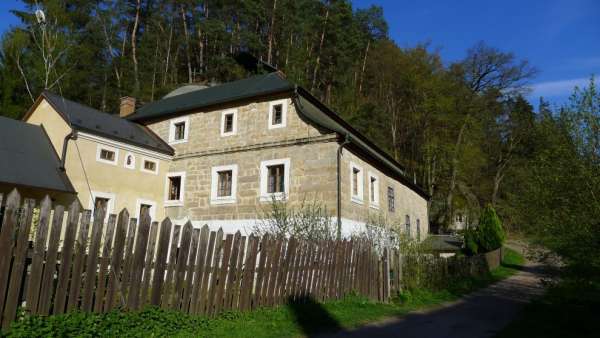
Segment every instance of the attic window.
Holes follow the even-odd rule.
[[[169,136],[169,144],[175,144],[187,142],[189,133],[189,118],[188,116],[180,118],[174,119],[170,121]]]
[[[235,135],[237,132],[237,110],[233,109],[234,110],[227,110],[222,113],[221,122],[221,136],[226,136]]]
[[[144,158],[141,170],[145,172],[156,174],[158,173],[158,162],[154,160],[146,158]]]
[[[269,118],[268,127],[270,129],[281,128],[286,126],[287,114],[287,107],[286,100],[280,100],[269,103],[269,113],[268,120]]]
[[[118,154],[118,150],[115,148],[110,147],[98,144],[97,148],[96,159],[99,163],[100,162],[108,164],[117,165]]]

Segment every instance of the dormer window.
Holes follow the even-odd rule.
[[[188,141],[189,129],[189,117],[183,117],[181,118],[174,119],[170,121],[169,136],[169,144],[176,144],[183,143]]]
[[[286,126],[287,112],[287,104],[286,100],[280,100],[278,101],[274,101],[269,104],[269,114],[268,119],[269,117],[268,129],[272,129],[284,127]]]
[[[222,113],[221,122],[221,136],[226,136],[235,135],[237,132],[237,110],[227,110]]]
[[[100,162],[113,165],[117,165],[118,151],[116,148],[109,147],[104,145],[98,144],[97,148],[96,159],[99,163]]]

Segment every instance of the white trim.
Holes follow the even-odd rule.
[[[111,147],[104,145],[98,144],[97,147],[96,157],[96,161],[99,162],[112,165],[117,165],[118,161],[119,150],[116,148]],[[114,161],[111,161],[103,159],[100,156],[102,150],[105,150],[109,151],[114,152],[115,156]]]
[[[375,209],[379,209],[380,204],[380,200],[379,193],[380,193],[379,186],[379,177],[375,174],[369,170],[368,175],[368,181],[369,199],[369,203],[370,207]],[[375,179],[374,192],[373,196],[374,198],[373,202],[371,199],[371,193],[372,195],[371,188],[372,190],[371,183],[371,179]]]
[[[136,165],[136,158],[134,154],[130,152],[127,152],[124,157],[123,162],[124,167],[128,169],[135,169]],[[132,157],[132,161],[131,164],[128,165],[127,163],[127,159],[130,155]]]
[[[236,202],[237,190],[237,182],[238,168],[237,163],[233,165],[229,165],[212,167],[211,172],[211,197],[210,204],[231,204]],[[222,171],[232,171],[232,177],[231,196],[218,196],[218,173]]]
[[[140,166],[140,170],[143,172],[149,173],[157,175],[159,170],[159,162],[158,160],[146,157],[142,157],[141,165]],[[155,163],[155,169],[154,171],[146,169],[145,168],[145,163],[146,161]]]
[[[103,192],[99,191],[91,191],[92,199],[88,202],[89,208],[92,212],[92,217],[93,217],[95,210],[95,200],[97,197],[101,198],[105,198],[109,200],[107,206],[107,208],[104,221],[106,222],[110,214],[114,213],[114,208],[116,196],[114,193]]]
[[[188,142],[188,139],[190,127],[190,121],[189,116],[183,116],[185,117],[174,118],[176,119],[171,119],[169,125],[169,144],[178,144]],[[175,140],[175,124],[179,123],[183,121],[185,125],[184,130],[184,138],[179,140]]]
[[[139,225],[140,218],[139,220],[139,218],[141,206],[141,204],[151,205],[150,212],[150,216],[152,221],[158,221],[154,218],[156,218],[156,214],[157,204],[155,201],[143,199],[138,198],[136,201],[136,208],[135,215],[134,215],[137,220]]]
[[[350,189],[351,201],[359,204],[363,204],[364,195],[363,197],[364,189],[364,172],[362,167],[352,162],[350,164]],[[354,194],[354,182],[353,177],[354,173],[354,169],[358,169],[359,171],[357,179],[357,185],[358,183],[357,191],[357,195]]]
[[[164,203],[165,207],[174,206],[183,206],[184,204],[185,184],[186,172],[170,172],[166,174],[165,180],[164,197]],[[177,176],[181,177],[180,196],[179,200],[168,200],[169,186],[169,178],[172,177],[177,177]]]
[[[135,152],[139,154],[145,155],[163,160],[171,160],[172,156],[158,152],[135,146],[117,141],[94,135],[79,131],[78,130],[77,135],[78,139],[83,139],[91,141],[113,147],[117,147],[124,150],[129,151]]]
[[[260,201],[265,202],[272,201],[273,198],[277,200],[282,200],[286,199],[289,195],[290,183],[290,170],[291,172],[290,160],[288,157],[283,159],[278,159],[263,161],[260,164]],[[268,171],[267,167],[274,165],[284,164],[284,193],[268,193]]]
[[[220,134],[222,137],[231,136],[237,134],[237,120],[238,110],[236,109],[229,109],[231,110],[226,110],[222,112],[221,117]],[[232,131],[228,132],[224,132],[225,124],[225,116],[227,115],[233,115],[232,127]]]
[[[269,102],[268,123],[268,129],[274,129],[286,127],[287,121],[287,108],[288,104],[287,100],[283,99],[284,100],[280,100]],[[282,122],[279,124],[274,125],[272,124],[273,106],[281,104],[282,106]]]

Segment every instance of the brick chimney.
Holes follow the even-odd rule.
[[[124,118],[130,115],[135,111],[136,99],[133,97],[127,96],[125,96],[120,99],[120,118]]]

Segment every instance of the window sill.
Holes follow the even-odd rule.
[[[274,201],[272,200],[279,201],[286,200],[286,195],[282,193],[270,193],[272,194],[262,195],[260,197],[260,201],[263,202],[269,202]]]
[[[221,137],[227,137],[234,136],[238,133],[234,132],[228,132],[226,133],[221,133]]]
[[[226,198],[223,198],[211,199],[210,204],[214,205],[233,204],[237,202],[236,198],[230,197]]]
[[[188,139],[183,139],[181,140],[171,140],[167,143],[170,145],[174,145],[178,144],[187,143],[188,141]]]
[[[286,125],[282,123],[282,124],[271,125],[271,123],[268,127],[269,130],[282,128],[286,127]]]
[[[363,204],[363,200],[357,197],[353,196],[351,199],[352,202],[358,204],[362,205]]]
[[[370,204],[369,207],[373,209],[379,210],[380,208],[379,204]]]
[[[164,207],[174,207],[183,206],[184,204],[184,202],[182,201],[165,201],[164,203]]]
[[[117,165],[117,161],[112,161],[101,159],[97,159],[97,162],[104,163],[104,164],[108,164],[116,166]]]

